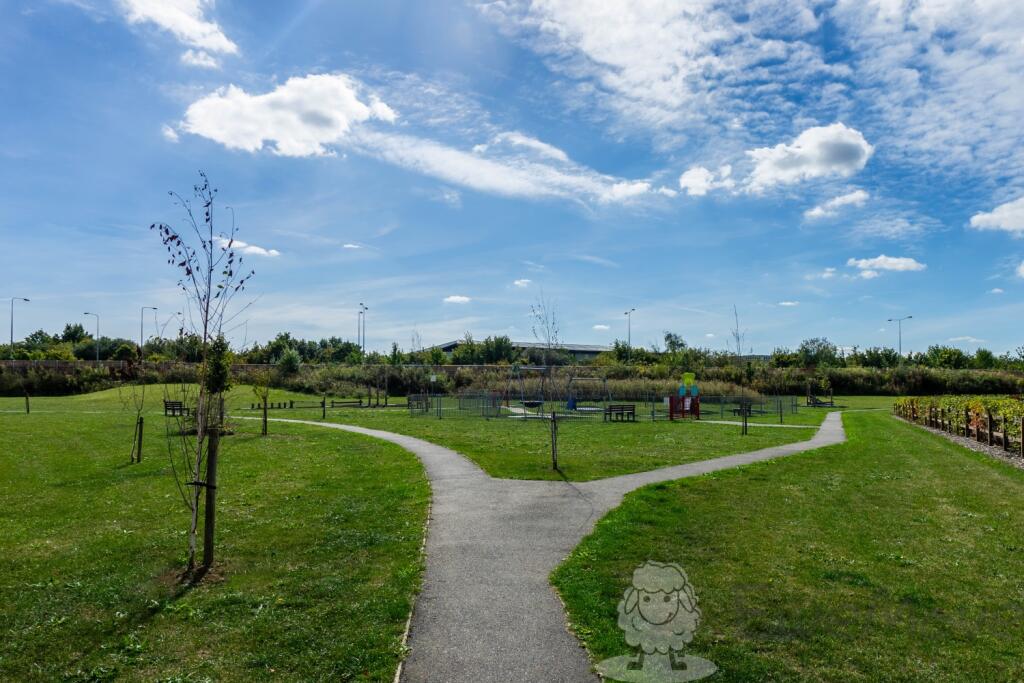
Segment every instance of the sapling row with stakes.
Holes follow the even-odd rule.
[[[215,204],[217,193],[204,173],[200,172],[200,182],[193,187],[193,198],[189,200],[172,191],[169,195],[184,214],[183,228],[179,229],[164,223],[155,223],[149,227],[158,233],[168,256],[168,263],[180,272],[178,285],[186,298],[182,325],[198,339],[200,354],[196,384],[184,383],[174,389],[165,388],[165,400],[181,401],[188,408],[175,417],[175,430],[168,421],[168,444],[171,463],[177,485],[190,515],[188,534],[186,578],[196,581],[209,570],[213,561],[213,536],[215,521],[217,452],[223,425],[223,397],[230,380],[230,351],[223,334],[224,326],[248,307],[244,306],[232,313],[230,309],[237,294],[243,291],[254,271],[243,269],[243,258],[235,249],[236,230],[233,211],[227,232],[219,232],[215,226],[218,215]],[[197,572],[197,536],[204,489],[205,498],[203,567]]]

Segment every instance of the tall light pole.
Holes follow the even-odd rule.
[[[627,362],[631,362],[631,316],[632,312],[635,312],[636,308],[632,308],[627,311],[623,313],[627,318]]]
[[[366,318],[366,312],[370,309],[361,302],[359,303],[360,309],[357,321],[359,330],[358,328],[357,342],[361,348],[361,352],[365,357],[365,340]]]
[[[901,365],[903,361],[902,346],[902,322],[905,320],[912,319],[913,315],[909,315],[901,318],[892,319],[892,318],[886,320],[889,322],[898,322],[898,351]]]
[[[147,306],[140,307],[140,332],[139,355],[140,361],[143,356],[144,334],[144,310],[153,310],[154,314],[158,309],[157,307]]]
[[[10,359],[14,361],[14,302],[17,301],[29,302],[29,299],[22,297],[11,297],[10,329]]]
[[[84,312],[83,315],[89,316],[90,315],[95,316],[96,320],[96,334],[95,338],[94,343],[96,350],[96,358],[97,364],[100,360],[99,331],[99,313]]]

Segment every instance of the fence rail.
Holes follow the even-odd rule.
[[[1008,415],[988,410],[976,410],[969,408],[964,408],[962,413],[944,407],[931,405],[919,405],[916,401],[895,402],[893,409],[894,414],[906,420],[948,433],[964,437],[1024,457],[1024,415]]]

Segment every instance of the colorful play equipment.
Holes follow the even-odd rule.
[[[679,387],[677,395],[671,396],[667,398],[669,410],[669,420],[684,419],[688,417],[694,419],[700,420],[700,388],[695,382],[695,373],[684,373],[683,382]]]

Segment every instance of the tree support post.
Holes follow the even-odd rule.
[[[140,463],[142,459],[143,447],[144,423],[144,417],[140,415],[137,422],[137,433],[136,442],[137,446],[136,451],[134,454],[134,462]]]
[[[208,569],[213,566],[214,556],[215,521],[216,511],[217,467],[220,433],[220,426],[209,428],[208,441],[207,466],[205,488],[205,508],[203,550],[203,567]]]
[[[262,415],[261,436],[267,436],[268,432],[268,401],[267,396],[264,396],[262,403]]]
[[[552,468],[557,471],[558,470],[557,447],[557,436],[558,432],[557,421],[557,414],[553,411],[551,415],[551,444],[552,464]]]

